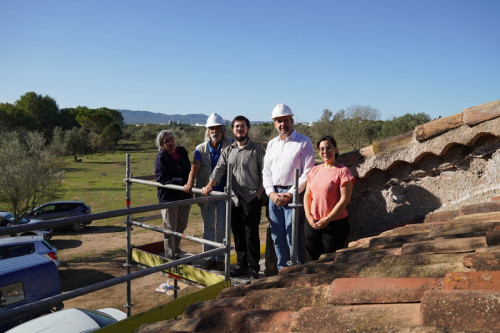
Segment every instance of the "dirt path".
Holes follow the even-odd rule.
[[[69,291],[126,274],[124,264],[126,260],[126,234],[124,226],[110,226],[101,221],[94,221],[81,235],[71,232],[57,231],[50,242],[58,248],[61,264],[59,269],[63,292]],[[168,302],[172,299],[171,292],[167,294],[155,292],[156,288],[162,283],[168,281],[166,276],[157,273],[141,278],[132,281],[132,314],[137,314],[154,307]],[[126,311],[124,307],[126,303],[126,282],[118,285],[75,298],[64,302],[65,308],[78,307],[92,309],[111,307]],[[132,244],[136,246],[163,240],[163,234],[134,227],[132,234]],[[200,253],[203,245],[182,239],[181,246],[183,250],[190,253]],[[202,223],[193,223],[186,230],[187,235],[202,236]],[[190,286],[180,283],[179,296],[196,290],[196,286]],[[134,265],[131,271],[136,271],[141,269]],[[265,235],[266,226],[261,227]],[[261,243],[265,242],[265,238],[261,237]]]

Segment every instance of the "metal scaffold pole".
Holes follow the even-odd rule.
[[[126,251],[126,263],[125,263],[127,275],[131,273],[131,215],[126,215],[126,244],[127,242]],[[130,190],[131,184],[130,180],[131,176],[130,167],[130,154],[126,154],[126,208],[130,210],[130,206],[131,200],[130,195],[131,191]],[[134,306],[131,302],[131,281],[127,281],[126,286],[127,298],[127,302],[124,306],[127,311],[127,317],[131,317],[131,308]]]
[[[293,211],[292,218],[292,245],[291,262],[291,266],[298,264],[298,239],[299,213],[299,209],[302,205],[299,202],[299,193],[298,188],[299,170],[295,168],[294,188],[293,201],[291,205]]]
[[[225,259],[225,277],[226,281],[230,281],[230,258],[231,236],[231,214],[232,200],[231,196],[232,190],[232,168],[231,164],[228,164],[227,169],[227,179],[225,191],[227,195],[226,202],[226,232],[224,242],[226,248]]]

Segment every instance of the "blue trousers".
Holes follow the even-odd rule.
[[[218,201],[205,203],[200,205],[200,211],[203,219],[204,225],[204,234],[203,238],[208,240],[215,241],[219,243],[222,243],[225,237],[226,224],[225,220],[226,214],[226,204],[224,200]],[[220,261],[224,261],[224,253],[214,256],[209,259]],[[204,244],[203,247],[204,252],[213,249],[214,247]]]
[[[271,236],[273,240],[277,261],[278,270],[288,266],[288,262],[291,260],[292,248],[292,221],[293,209],[288,204],[284,206],[278,206],[269,198],[269,215],[271,231]],[[300,227],[301,224],[297,222],[297,257],[299,262],[301,262],[302,255],[301,246],[302,231]],[[288,192],[288,189],[275,188],[275,192],[280,193]],[[299,202],[302,202],[302,196],[299,197]],[[299,221],[300,219],[303,214],[299,214]]]

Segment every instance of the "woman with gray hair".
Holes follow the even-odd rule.
[[[191,167],[187,151],[183,146],[177,146],[174,134],[167,130],[163,130],[158,135],[156,139],[156,145],[159,150],[155,162],[155,176],[157,181],[162,184],[186,185]],[[164,229],[173,231],[183,233],[187,226],[190,209],[190,205],[186,205],[162,209],[163,225]],[[183,191],[162,188],[158,188],[157,195],[160,203],[182,200],[191,198],[191,195]],[[179,237],[165,235],[164,245],[165,251],[165,256],[170,259],[178,259],[181,252]]]

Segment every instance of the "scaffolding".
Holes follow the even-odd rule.
[[[130,168],[130,154],[126,154],[126,174],[124,180],[126,184],[126,208],[118,210],[79,216],[5,227],[0,227],[0,236],[15,234],[32,230],[71,225],[77,222],[88,222],[116,217],[125,216],[126,232],[126,275],[121,276],[70,291],[11,309],[0,314],[0,325],[19,317],[28,312],[41,307],[52,307],[66,300],[74,298],[119,284],[126,283],[127,300],[124,306],[127,310],[127,316],[131,321],[125,320],[101,329],[101,331],[118,332],[131,332],[143,323],[173,318],[181,314],[187,306],[193,303],[214,298],[223,289],[231,285],[229,269],[230,265],[231,237],[231,190],[232,168],[228,164],[227,173],[227,184],[224,192],[212,191],[209,196],[204,196],[183,200],[136,207],[131,207],[131,187],[133,183],[184,191],[183,187],[178,185],[165,185],[145,179],[151,177],[133,177]],[[194,262],[221,253],[225,253],[225,263],[224,276],[222,280],[217,278],[210,279],[204,274],[206,292],[201,294],[193,293],[171,302],[166,305],[169,309],[162,307],[157,311],[152,309],[140,314],[139,318],[131,317],[131,309],[133,305],[131,301],[132,290],[131,281],[154,273],[165,272],[172,274],[172,270],[179,266]],[[226,206],[226,224],[225,237],[223,243],[219,243],[201,238],[163,229],[133,220],[133,215],[179,206],[210,202],[225,200]],[[138,227],[208,245],[214,247],[214,249],[180,259],[172,260],[156,256],[149,258],[151,267],[135,272],[131,272],[132,264],[134,257],[138,263],[143,255],[140,250],[132,246],[131,237],[132,226]],[[295,176],[293,202],[289,204],[293,208],[292,223],[292,244],[293,248],[290,265],[297,265],[297,235],[298,207],[302,206],[298,200],[298,170],[295,170]],[[191,270],[187,269],[187,276],[181,274],[181,278],[190,278],[196,280],[200,270],[190,266]],[[201,194],[201,189],[193,188],[192,193]],[[158,311],[162,311],[161,318]],[[169,311],[168,315],[164,314]]]

